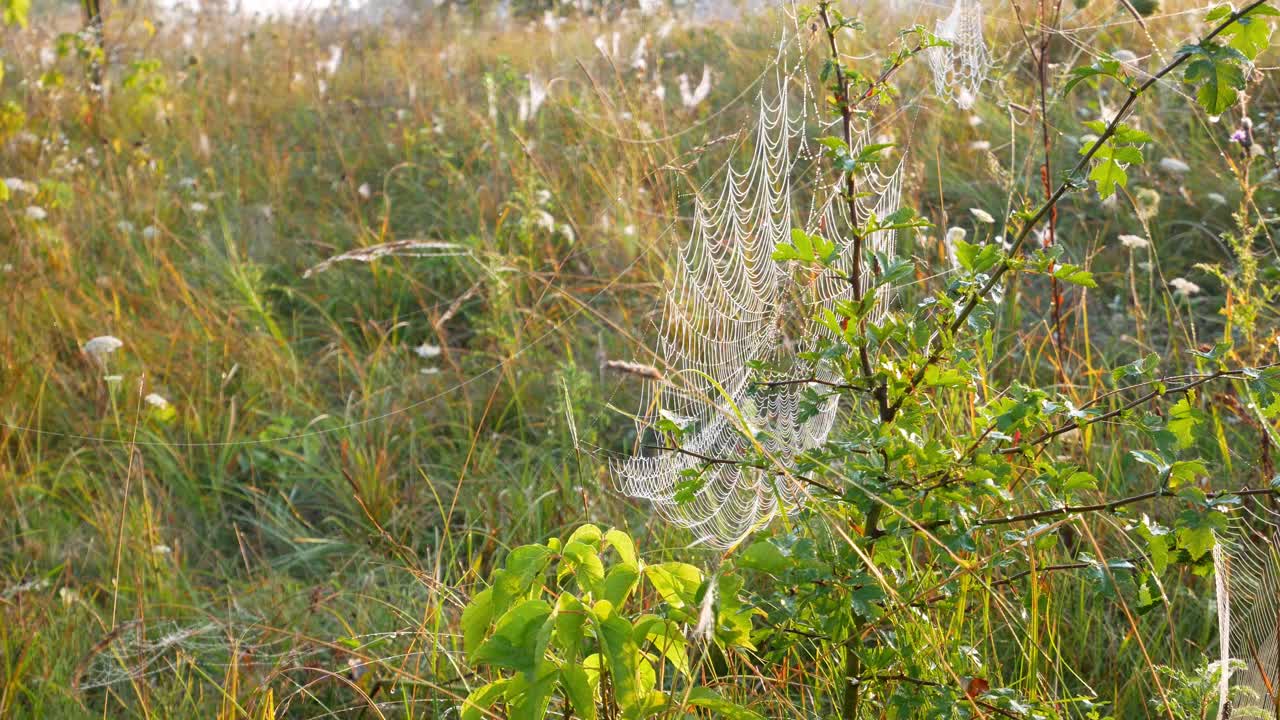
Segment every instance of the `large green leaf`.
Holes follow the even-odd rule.
[[[557,600],[555,615],[555,642],[562,653],[566,663],[574,663],[583,649],[584,629],[587,618],[587,611],[578,598],[567,592],[561,594]]]
[[[696,605],[696,593],[702,582],[702,573],[697,567],[684,563],[671,562],[646,566],[643,573],[665,602],[676,608],[684,608]]]
[[[526,545],[517,548],[510,553],[504,569],[494,573],[493,586],[493,605],[495,614],[504,613],[513,602],[527,595],[534,583],[545,571],[553,555],[553,551],[545,545]]]
[[[1210,114],[1219,115],[1237,102],[1239,90],[1244,88],[1245,78],[1241,65],[1248,60],[1236,49],[1210,42],[1183,48],[1178,52],[1194,56],[1187,64],[1183,79],[1189,84],[1198,85],[1197,102]]]
[[[639,570],[638,559],[633,541],[627,534],[617,529],[610,529],[604,536],[605,544],[615,550],[621,563]]]
[[[472,664],[488,664],[492,666],[527,673],[533,673],[543,655],[550,638],[552,625],[549,621],[552,611],[551,606],[543,599],[531,599],[518,604],[501,616],[492,636],[473,654]]]
[[[611,680],[615,699],[625,718],[639,718],[639,708],[649,688],[641,688],[638,673],[640,654],[638,647],[633,638],[633,626],[627,621],[615,614],[597,623],[597,632],[605,665]]]
[[[474,596],[463,612],[461,618],[465,651],[468,657],[472,657],[484,639],[491,624],[494,612],[493,605],[493,590],[489,588],[482,591]]]

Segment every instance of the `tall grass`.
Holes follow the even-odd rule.
[[[152,33],[143,10],[121,9],[108,16],[110,97],[97,105],[73,56],[43,65],[39,52],[75,20],[51,14],[27,31],[4,31],[5,97],[21,103],[28,124],[0,148],[4,173],[39,185],[0,204],[0,295],[5,305],[0,355],[0,717],[259,717],[269,686],[278,711],[294,716],[442,716],[477,680],[458,658],[459,607],[506,549],[588,521],[630,528],[653,556],[682,555],[687,539],[613,491],[606,460],[633,448],[634,380],[603,371],[604,358],[651,360],[646,349],[672,249],[683,233],[690,194],[727,157],[752,111],[753,84],[774,52],[778,15],[676,28],[654,43],[643,78],[629,64],[638,36],[658,37],[658,22],[491,26],[428,13],[411,21],[354,27],[302,20],[253,26],[182,17]],[[1058,235],[1071,257],[1091,268],[1104,287],[1068,298],[1066,357],[1051,349],[1046,288],[1016,279],[1008,289],[990,382],[1067,377],[1066,390],[1082,400],[1097,393],[1110,367],[1154,351],[1167,358],[1222,335],[1223,291],[1193,263],[1231,261],[1218,235],[1232,225],[1225,130],[1194,114],[1173,85],[1140,112],[1157,147],[1207,171],[1175,176],[1153,163],[1132,184],[1160,193],[1160,212],[1142,227],[1127,213],[1080,198],[1064,209]],[[1214,646],[1206,583],[1191,576],[1165,588],[1169,605],[1129,627],[1118,605],[1101,605],[1087,583],[1065,573],[1033,597],[1007,589],[1023,616],[1010,621],[981,599],[949,628],[995,644],[993,677],[1110,699],[1115,717],[1147,717],[1151,683],[1135,634],[1162,663],[1191,668]],[[915,199],[940,229],[906,246],[922,261],[919,288],[941,283],[940,231],[957,223],[981,235],[967,209],[1005,210],[1012,193],[1037,194],[1037,160],[1022,87],[1032,69],[1009,31],[993,26],[1005,56],[994,97],[971,115],[936,106],[919,67],[904,73],[902,102],[884,130],[908,145]],[[1188,32],[1178,5],[1145,25],[1095,2],[1056,43],[1065,66],[1112,48],[1167,52]],[[341,251],[410,237],[459,243],[469,256],[348,263],[304,278],[304,270]],[[786,687],[812,687],[840,675],[818,662],[810,667],[741,670],[766,686],[773,711],[813,715]],[[1123,494],[1132,481],[1123,443],[1089,436],[1070,451],[1108,480],[1100,493]],[[1060,165],[1075,154],[1080,118],[1114,99],[1084,91],[1050,106]],[[705,63],[717,79],[708,102],[682,108],[674,76],[699,76]],[[550,80],[551,97],[528,124],[516,120],[532,72]],[[125,342],[103,368],[79,351],[86,339],[110,333]],[[1120,557],[1114,519],[1100,519],[1089,533]],[[619,29],[624,55],[602,59],[592,40]],[[1247,475],[1252,453],[1223,444],[1221,462]],[[1185,275],[1205,288],[1198,296],[1173,295],[1167,281]],[[1150,251],[1121,248],[1123,232],[1150,238]],[[317,67],[335,44],[344,50],[335,74]],[[143,399],[158,392],[176,411],[168,420]],[[1270,80],[1257,89],[1255,107],[1273,109]],[[652,96],[654,66],[668,88],[665,102]],[[868,25],[903,23],[873,9]],[[27,217],[28,204],[48,210],[44,221]],[[1020,624],[1017,641],[992,629]],[[873,33],[853,53],[879,50]],[[434,358],[414,353],[423,343],[441,348]]]

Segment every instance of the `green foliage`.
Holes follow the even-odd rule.
[[[0,0],[0,24],[8,26],[17,25],[24,29],[27,25],[31,5],[30,0]]]
[[[696,566],[678,562],[646,564],[638,556],[630,536],[615,528],[603,533],[594,525],[582,525],[563,540],[514,548],[503,567],[495,571],[488,588],[475,595],[462,614],[464,641],[469,664],[499,672],[499,677],[473,691],[464,703],[463,717],[473,718],[502,703],[512,718],[541,718],[557,701],[580,717],[646,718],[665,714],[677,708],[706,708],[726,717],[753,719],[761,717],[706,687],[693,684],[692,666],[701,651],[685,637],[683,628],[702,623],[703,607],[710,611],[708,635],[723,653],[750,649],[751,610],[738,599],[741,582],[728,576],[709,581]],[[651,592],[656,609],[640,600]]]

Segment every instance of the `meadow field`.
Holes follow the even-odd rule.
[[[1025,254],[1052,244],[1058,257],[997,271],[963,353],[898,352],[867,376],[906,398],[907,419],[877,436],[872,399],[844,401],[826,454],[792,463],[830,497],[762,525],[727,550],[707,544],[619,488],[616,464],[654,449],[633,418],[662,359],[655,337],[700,194],[727,161],[749,157],[751,132],[780,51],[818,72],[827,37],[803,7],[435,4],[252,19],[223,10],[177,11],[132,4],[106,7],[103,54],[85,32],[79,7],[36,5],[0,32],[0,718],[372,718],[503,717],[1218,718],[1220,606],[1215,604],[1215,542],[1235,519],[1273,507],[1280,410],[1280,268],[1275,241],[1279,100],[1265,47],[1242,66],[1243,97],[1214,113],[1198,102],[1206,81],[1176,71],[1145,90],[1124,123],[1148,137],[1107,200],[1096,177],[1077,177],[1053,210],[1054,238],[1029,233]],[[900,29],[932,24],[951,7],[907,2],[835,4],[864,25],[841,32],[842,51],[883,95],[868,116],[880,163],[903,163],[902,201],[917,217],[894,232],[902,265],[895,291],[885,342],[910,349],[933,311],[992,277],[981,250],[1007,248],[1036,208],[1123,106],[1128,89],[1107,73],[1146,80],[1224,19],[1193,3],[987,1],[984,28],[994,65],[971,109],[939,97],[923,57],[892,65]],[[483,610],[522,572],[514,598],[550,593],[557,619],[595,612],[579,648],[529,631],[497,650]],[[634,608],[636,678],[657,688],[647,707],[630,706],[608,633],[625,602]],[[649,578],[611,600],[564,599],[604,580],[603,562]],[[565,687],[528,706],[516,698],[549,667]],[[533,571],[515,547],[546,548]],[[1046,432],[1036,453],[1004,453]],[[892,66],[892,91],[873,78]]]

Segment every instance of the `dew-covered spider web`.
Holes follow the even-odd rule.
[[[990,54],[983,33],[983,9],[980,0],[955,0],[951,13],[936,22],[934,33],[939,39],[947,41],[948,45],[928,48],[926,52],[934,80],[936,94],[963,109],[968,109],[975,103],[992,65]]]
[[[788,71],[780,60],[757,95],[758,113],[740,165],[730,161],[696,196],[691,230],[671,267],[656,346],[665,377],[648,381],[637,423],[641,454],[611,465],[623,493],[650,501],[663,518],[693,531],[696,543],[727,549],[783,511],[800,506],[807,490],[797,479],[779,471],[799,454],[824,442],[836,417],[838,400],[832,396],[812,402],[812,394],[826,389],[818,382],[837,379],[829,368],[796,360],[797,354],[816,345],[823,333],[806,321],[820,309],[854,297],[851,211],[840,191],[846,180],[823,172],[829,162],[818,157],[811,133],[839,134],[818,111],[803,61]],[[884,217],[898,209],[903,166],[901,160],[884,173],[873,164],[859,167],[855,179],[858,215]],[[841,250],[830,270],[817,271],[788,266],[772,259],[776,247],[790,242],[793,227],[832,240]],[[870,287],[869,253],[893,253],[894,233],[877,232],[865,239],[862,276],[863,292]],[[663,418],[685,429],[678,441],[655,427]],[[854,133],[853,156],[871,139],[865,126]],[[765,384],[755,375],[758,364],[787,365],[787,369],[768,371]],[[749,467],[736,463],[750,454],[767,459]],[[888,298],[881,288],[877,297],[877,313],[883,313]]]
[[[1213,550],[1219,633],[1219,709],[1216,718],[1272,718],[1276,716],[1277,698],[1280,694],[1280,513],[1251,502],[1242,517],[1237,520]]]

